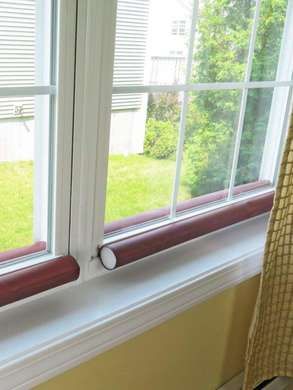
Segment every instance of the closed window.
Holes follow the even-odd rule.
[[[105,218],[105,234],[112,235],[128,229],[134,229],[143,224],[153,225],[173,221],[182,215],[233,203],[238,199],[269,190],[275,186],[278,163],[286,129],[291,100],[293,46],[292,39],[292,2],[282,1],[276,7],[271,1],[241,2],[223,4],[217,0],[200,2],[171,0],[166,11],[164,1],[130,1],[118,0],[112,105]],[[179,45],[168,33],[171,21],[173,34],[186,30],[187,36]],[[163,57],[172,45],[183,53],[182,59]],[[120,27],[125,25],[131,33],[124,36]],[[174,15],[184,15],[185,20],[171,20]],[[156,65],[152,68],[152,60],[156,54]],[[117,111],[118,100],[121,104]]]

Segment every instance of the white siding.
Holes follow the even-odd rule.
[[[36,0],[0,0],[0,86],[33,85],[35,81],[35,58],[36,44],[35,40]],[[147,38],[149,5],[149,0],[118,0],[114,70],[114,85],[140,85],[144,83]],[[0,119],[15,118],[15,106],[23,107],[22,116],[33,116],[34,110],[34,98],[0,98]],[[141,108],[141,94],[113,96],[112,105],[113,110],[132,110]]]
[[[148,26],[149,8],[149,0],[118,0],[117,12],[116,29],[115,55],[114,60],[114,85],[140,85],[144,84]],[[134,94],[126,95],[114,95],[112,101],[112,110],[120,110],[139,109],[141,105],[141,94]]]
[[[35,0],[0,0],[0,86],[30,85],[34,84],[35,70]],[[22,116],[32,116],[34,108],[34,98],[0,98],[0,119],[11,118],[16,117],[15,112],[15,106],[22,106]]]

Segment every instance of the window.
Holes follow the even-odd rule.
[[[74,18],[68,13],[62,27],[59,29],[59,19],[63,18],[66,6],[54,0],[7,0],[0,3],[0,28],[1,32],[0,49],[0,180],[0,255],[1,267],[5,266],[5,261],[21,257],[35,253],[43,254],[50,253],[55,254],[64,253],[64,248],[68,247],[68,243],[58,232],[59,228],[68,232],[68,222],[58,210],[66,196],[58,197],[58,191],[66,188],[59,183],[66,183],[61,178],[67,163],[67,158],[63,157],[61,170],[61,156],[59,152],[64,147],[62,142],[66,137],[67,126],[63,126],[61,134],[59,125],[64,119],[68,119],[67,105],[73,107],[69,92],[73,90],[74,80],[70,80],[71,86],[65,85],[63,74],[64,55],[69,57],[72,47],[64,33],[69,24],[74,34]],[[69,214],[69,201],[62,205],[63,213]],[[58,79],[63,82],[57,95]],[[67,69],[68,75],[72,76],[70,65]],[[61,97],[68,99],[66,105]],[[67,170],[64,175],[71,174]],[[68,192],[68,199],[70,199],[69,187]],[[61,45],[67,45],[67,50]],[[72,127],[68,132],[72,134]]]
[[[208,214],[250,201],[259,195],[272,194],[276,181],[278,166],[292,101],[293,41],[293,5],[291,1],[256,0],[252,2],[236,2],[177,0],[155,0],[103,0],[78,2],[71,0],[6,0],[0,4],[0,29],[3,33],[0,42],[1,67],[0,86],[0,192],[1,202],[0,219],[0,267],[6,266],[3,261],[17,256],[14,251],[20,248],[27,248],[20,253],[35,263],[46,257],[71,254],[79,260],[84,278],[90,277],[96,269],[98,252],[102,246],[150,232]],[[271,200],[266,200],[264,211],[268,209]],[[24,265],[22,257],[17,264]],[[181,53],[177,57],[169,53]]]
[[[0,195],[1,199],[0,224],[0,252],[30,245],[39,242],[49,245],[48,212],[50,200],[48,193],[50,155],[50,140],[53,124],[51,118],[54,112],[54,75],[51,71],[55,58],[51,27],[54,17],[51,6],[50,1],[27,0],[25,1],[5,1],[0,3],[1,39],[0,45],[1,59],[0,94],[0,178],[1,186]]]
[[[173,22],[172,20],[172,24],[171,33],[173,35],[185,35],[186,33],[186,21],[184,20],[174,20]]]
[[[281,146],[286,128],[291,98],[293,48],[290,21],[292,17],[292,3],[284,1],[275,7],[271,1],[259,1],[233,5],[228,2],[225,6],[216,0],[199,3],[190,1],[182,2],[170,1],[165,16],[166,20],[174,14],[185,14],[186,23],[172,22],[172,34],[174,26],[183,26],[189,31],[187,42],[183,41],[180,46],[186,54],[181,70],[185,75],[182,84],[163,81],[166,74],[174,69],[165,67],[161,79],[152,84],[153,75],[148,75],[149,59],[153,52],[163,55],[168,43],[168,23],[164,24],[161,17],[164,1],[133,1],[137,8],[136,20],[132,19],[132,12],[126,10],[130,3],[119,0],[117,15],[119,22],[116,37],[113,89],[112,101],[136,102],[135,106],[120,107],[119,112],[112,106],[105,220],[105,236],[120,234],[144,226],[154,227],[210,208],[231,204],[239,199],[270,190],[274,187]],[[128,76],[119,81],[116,75],[126,68],[119,64],[126,63],[129,53],[125,45],[131,45],[132,38],[140,49],[139,54],[131,53],[132,61],[144,62],[144,76],[134,82]],[[137,18],[144,18],[144,32],[138,36],[133,33],[126,39],[120,36],[119,25],[128,24],[135,29]],[[147,29],[145,23],[147,13],[149,15]]]

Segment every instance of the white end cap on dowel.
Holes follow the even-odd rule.
[[[100,257],[102,262],[106,269],[107,269],[111,270],[115,268],[117,263],[117,259],[113,251],[109,248],[105,246],[104,248],[103,246],[100,252]]]

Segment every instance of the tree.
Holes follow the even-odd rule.
[[[190,187],[193,196],[228,188],[230,174],[232,153],[240,106],[241,91],[237,90],[229,91],[203,91],[191,94],[190,98],[186,132],[185,149],[185,164],[186,168],[185,181]],[[253,14],[255,3],[250,0],[206,0],[203,4],[201,9],[198,29],[199,33],[194,61],[193,82],[209,82],[242,81],[244,77]],[[273,91],[269,89],[257,89],[249,91],[245,116],[242,140],[236,179],[236,184],[257,180],[261,159],[262,150]],[[286,0],[263,0],[251,75],[251,80],[270,80],[274,79],[278,61],[278,57],[286,9]]]

